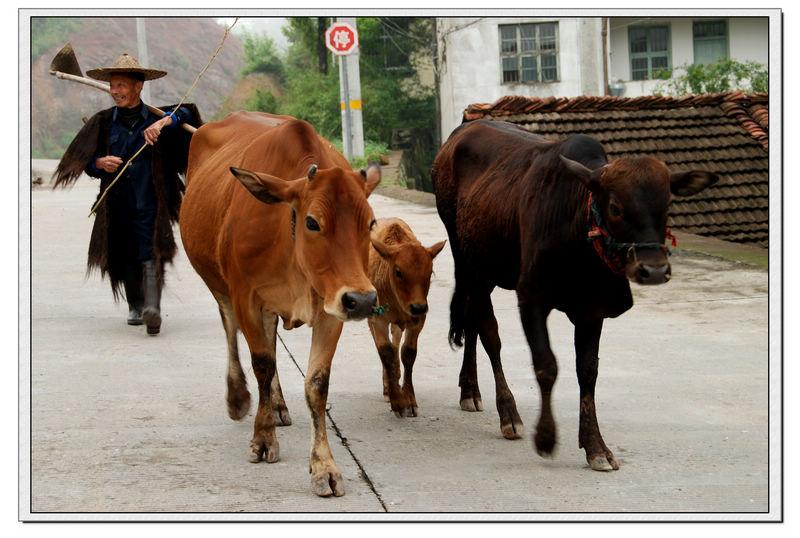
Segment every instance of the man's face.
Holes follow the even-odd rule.
[[[143,86],[143,82],[138,80],[127,74],[112,74],[110,80],[111,84],[110,93],[117,106],[121,108],[131,108],[137,106],[140,102],[140,95]]]

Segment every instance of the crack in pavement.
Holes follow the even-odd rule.
[[[330,411],[330,405],[326,410],[326,414],[329,420],[330,425],[344,447],[348,452],[358,468],[361,477],[373,493],[380,504],[384,512],[388,513],[388,509],[380,494],[377,490],[364,467],[353,451],[347,439],[342,433]],[[276,331],[278,338],[302,377],[305,379],[305,374],[299,364],[281,336],[279,332]]]

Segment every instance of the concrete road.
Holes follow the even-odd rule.
[[[770,424],[779,426],[780,407],[770,405],[769,381],[779,379],[778,364],[769,360],[767,271],[683,251],[672,256],[674,281],[660,287],[635,288],[635,307],[604,326],[597,394],[598,415],[605,440],[621,464],[620,471],[605,473],[590,471],[577,441],[579,403],[570,323],[558,312],[549,318],[552,345],[561,365],[553,401],[559,444],[554,457],[545,460],[534,453],[531,438],[539,412],[539,394],[512,292],[498,291],[492,296],[501,329],[505,371],[527,431],[523,440],[504,440],[494,405],[494,385],[488,360],[479,347],[479,376],[486,411],[466,413],[458,408],[460,355],[447,346],[448,307],[453,284],[453,260],[447,247],[436,260],[427,325],[421,336],[414,379],[421,416],[397,419],[382,398],[380,363],[365,322],[346,324],[334,359],[329,396],[329,435],[334,456],[345,478],[346,496],[320,499],[311,492],[309,471],[310,421],[302,390],[311,330],[279,331],[278,366],[293,425],[278,429],[282,458],[275,464],[251,464],[246,460],[254,412],[239,423],[228,419],[225,406],[225,341],[215,301],[181,252],[169,272],[162,302],[163,326],[159,337],[147,337],[144,327],[126,326],[126,304],[113,304],[107,281],[84,273],[91,218],[87,218],[98,184],[83,177],[72,190],[34,189],[31,195],[30,355],[22,355],[21,519],[29,520],[122,519],[371,520],[526,520],[530,519],[607,520],[633,519],[774,520],[780,517],[780,443],[770,441]],[[426,246],[447,237],[434,209],[374,195],[371,200],[377,216],[402,216]],[[243,339],[240,344],[251,390],[255,383]]]

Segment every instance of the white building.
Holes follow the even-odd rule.
[[[446,140],[452,130],[461,123],[463,110],[471,103],[490,103],[503,96],[514,95],[529,97],[565,97],[615,95],[634,97],[651,94],[660,81],[651,79],[653,72],[662,69],[673,69],[685,64],[714,62],[721,55],[742,62],[753,61],[769,65],[769,16],[755,17],[606,17],[437,18],[439,84],[442,140]]]

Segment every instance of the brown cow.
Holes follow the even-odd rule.
[[[665,245],[668,206],[672,195],[690,196],[718,180],[716,174],[696,171],[672,173],[656,158],[618,159],[609,164],[602,146],[592,138],[581,134],[558,142],[549,141],[508,123],[482,120],[466,124],[454,131],[436,158],[432,169],[438,212],[448,232],[455,265],[455,289],[451,304],[450,345],[465,346],[460,380],[462,409],[482,410],[476,371],[476,346],[478,335],[490,359],[495,377],[497,406],[504,437],[511,438],[523,436],[523,425],[502,371],[498,330],[490,295],[495,286],[516,290],[522,325],[532,353],[533,366],[543,398],[534,443],[540,455],[552,454],[557,438],[551,408],[551,391],[557,376],[557,363],[549,343],[546,320],[553,308],[565,312],[575,327],[576,366],[580,390],[579,445],[585,449],[587,461],[596,470],[618,469],[618,464],[604,442],[597,423],[594,398],[600,336],[604,318],[617,317],[633,305],[629,280],[646,285],[667,282],[671,273]]]
[[[377,289],[379,306],[384,312],[379,316],[371,317],[368,322],[383,366],[383,380],[384,392],[396,416],[417,416],[418,409],[412,381],[412,372],[417,353],[417,341],[425,322],[428,309],[427,298],[433,267],[433,260],[445,245],[445,240],[426,248],[422,246],[408,225],[401,218],[377,219],[371,235],[372,247],[369,262],[369,277]],[[401,356],[404,370],[402,389],[399,384]]]
[[[343,480],[330,451],[326,431],[326,403],[331,363],[344,321],[363,319],[372,314],[377,294],[367,275],[373,212],[366,198],[381,179],[377,166],[360,174],[351,170],[345,158],[305,122],[284,116],[237,112],[218,122],[206,124],[193,135],[190,148],[186,192],[180,216],[181,237],[189,260],[217,300],[228,343],[227,401],[230,418],[241,420],[249,409],[250,396],[239,360],[236,341],[237,329],[241,330],[250,348],[252,366],[258,382],[259,399],[249,460],[275,462],[279,457],[275,413],[285,425],[291,422],[280,389],[275,360],[278,317],[287,330],[306,324],[314,328],[304,392],[312,420],[312,444],[310,462],[313,489],[319,496],[344,495]]]

